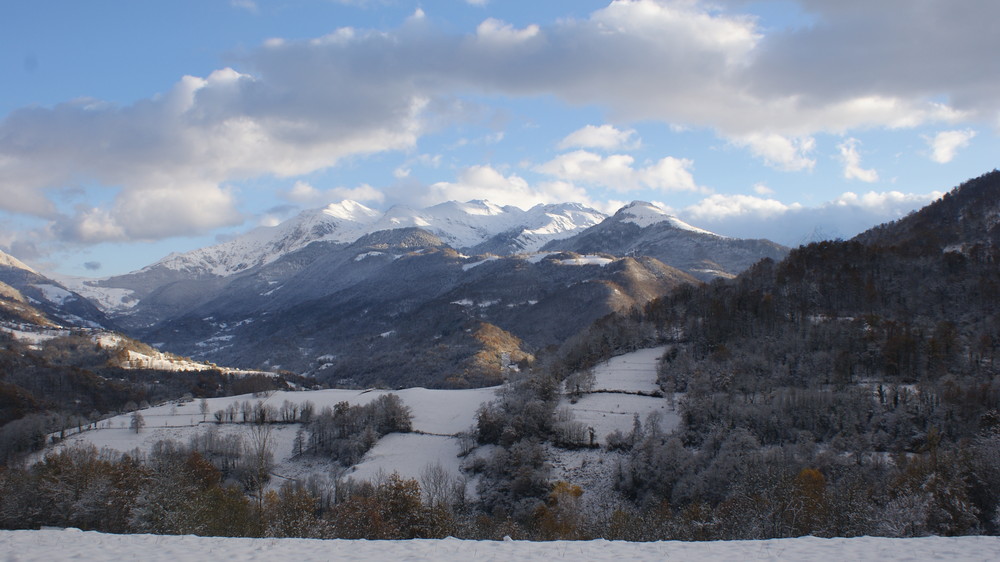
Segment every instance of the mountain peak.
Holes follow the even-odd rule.
[[[656,224],[667,223],[674,228],[714,236],[719,236],[711,232],[693,226],[680,220],[664,209],[653,203],[642,201],[634,201],[615,212],[615,217],[622,222],[629,222],[637,225],[642,229]]]
[[[37,273],[36,271],[16,258],[4,252],[0,251],[0,266],[4,266],[19,269],[25,270],[32,273]]]
[[[502,207],[487,200],[471,200],[465,203],[453,200],[424,209],[430,213],[436,215],[451,213],[474,216],[493,216],[508,213],[515,208],[511,207]]]
[[[367,223],[372,222],[380,216],[380,213],[362,204],[352,200],[344,200],[338,203],[332,203],[322,209],[322,213],[327,216],[339,219],[356,222]]]

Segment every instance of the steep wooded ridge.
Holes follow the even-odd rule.
[[[649,203],[634,202],[611,218],[578,204],[539,205],[527,211],[475,201],[451,202],[420,210],[396,206],[382,215],[353,201],[305,212],[275,228],[257,230],[223,244],[167,258],[135,273],[73,287],[101,302],[128,334],[179,354],[237,367],[293,370],[335,385],[465,387],[500,383],[508,371],[526,366],[540,349],[556,345],[606,314],[638,306],[683,284],[738,273],[762,257],[782,257],[787,249],[769,242],[728,239],[687,225]],[[578,234],[564,248],[554,243]]]

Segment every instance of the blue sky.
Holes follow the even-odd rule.
[[[65,274],[101,276],[135,270],[170,253],[205,246],[263,224],[274,224],[302,210],[349,198],[378,209],[480,198],[526,208],[541,202],[578,201],[609,212],[635,199],[657,202],[692,224],[726,235],[769,238],[791,245],[821,237],[846,237],[924,205],[949,188],[997,167],[1000,118],[999,4],[990,0],[842,0],[651,0],[522,2],[494,0],[153,0],[142,2],[68,0],[6,3],[0,15],[0,248],[40,268]]]

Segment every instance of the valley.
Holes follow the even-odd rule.
[[[16,517],[29,505],[46,506],[3,525],[55,525],[121,532],[383,539],[452,536],[500,539],[724,540],[798,536],[897,536],[990,534],[1000,526],[1000,444],[996,275],[1000,176],[996,171],[968,181],[918,212],[845,241],[823,241],[757,260],[735,275],[724,275],[707,242],[744,250],[754,246],[701,232],[643,204],[628,205],[614,215],[529,253],[469,255],[443,241],[448,233],[429,224],[363,234],[351,244],[322,239],[231,273],[196,268],[174,273],[125,312],[101,309],[68,287],[8,260],[0,306],[5,365],[4,488],[0,517]],[[701,253],[681,270],[659,260],[671,246]]]

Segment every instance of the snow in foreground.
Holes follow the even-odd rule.
[[[256,539],[145,535],[116,535],[68,530],[0,531],[0,550],[10,562],[50,561],[68,559],[100,561],[132,560],[182,562],[189,560],[230,560],[255,561],[294,560],[298,562],[317,560],[426,560],[442,561],[497,560],[586,560],[590,561],[651,560],[839,560],[934,560],[967,561],[1000,560],[1000,537],[978,537],[895,539],[866,537],[849,539],[823,539],[811,537],[754,541],[680,542],[674,541],[635,543],[604,541],[555,541],[551,542],[442,540],[372,541],[298,539]]]

